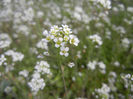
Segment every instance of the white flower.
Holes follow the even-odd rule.
[[[12,91],[12,87],[8,86],[4,89],[4,92],[9,93]]]
[[[32,78],[30,82],[28,82],[28,84],[31,89],[31,92],[32,90],[35,94],[36,93],[40,90],[41,90],[45,87],[45,83],[43,79],[41,78]]]
[[[54,36],[49,34],[46,36],[46,37],[45,41],[48,42],[52,40],[53,38],[54,40]]]
[[[129,78],[127,79],[131,78],[131,74],[127,74],[126,73],[125,78]]]
[[[5,60],[6,62],[6,59],[3,53],[0,57],[0,67],[2,65]]]
[[[54,39],[55,45],[55,47],[58,47],[56,48],[60,47],[61,44],[63,40],[63,38],[59,37],[60,38],[56,38]]]
[[[5,52],[5,55],[10,56],[11,56],[14,62],[18,61],[22,61],[24,57],[24,55],[22,53],[13,51],[14,50],[7,50],[9,51]]]
[[[104,8],[110,9],[111,7],[111,1],[109,0],[96,0],[104,6],[102,7],[106,7]]]
[[[53,29],[57,32],[58,32],[60,28],[56,25],[55,25],[52,27],[50,28]]]
[[[79,71],[78,74],[81,78],[82,74],[81,71],[80,73]]]
[[[43,53],[43,55],[48,56],[49,56],[49,51],[48,53],[47,51]]]
[[[72,44],[76,46],[78,46],[79,41],[77,37],[73,35],[70,35],[70,44]]]
[[[122,38],[122,45],[126,48],[128,48],[130,43],[129,39],[128,38],[124,38],[123,40]]]
[[[29,36],[30,28],[29,30],[28,26],[24,25],[18,25],[13,27],[15,28],[13,29],[18,29],[15,31],[22,33],[27,36],[28,34]]]
[[[54,25],[52,28],[51,26],[50,33],[55,36],[57,35],[57,31],[58,33],[60,29],[57,25]]]
[[[68,35],[72,33],[71,29],[69,28],[65,29],[63,29],[65,34]]]
[[[22,61],[24,57],[24,55],[23,54],[19,52],[15,52],[12,56],[14,62],[18,61]]]
[[[63,29],[65,35],[68,35],[72,33],[72,32],[68,25],[62,25]]]
[[[55,29],[51,29],[50,32],[52,35],[56,36],[56,30]]]
[[[56,48],[60,48],[60,55],[68,56],[69,55],[68,51],[70,49],[66,46],[69,44],[72,44],[76,46],[78,46],[79,41],[77,37],[73,35],[70,35],[72,32],[70,28],[69,29],[68,25],[62,25],[62,27],[57,27],[59,26],[56,25],[52,26],[49,32],[45,30],[43,33],[44,36],[46,36],[46,38],[42,40],[45,42],[53,41],[55,45]],[[42,46],[44,45],[42,44],[41,44]]]
[[[64,36],[64,40],[66,43],[69,39],[69,36],[64,35],[66,36]]]
[[[61,52],[60,50],[60,55],[63,55],[67,57],[69,55],[68,50],[69,52],[69,48],[67,47],[62,47],[60,48]]]
[[[0,33],[0,48],[3,48],[8,47],[11,43],[12,42],[10,37],[6,34],[4,33]]]
[[[95,89],[98,94],[99,92],[99,95],[101,95],[103,99],[109,99],[109,92],[111,91],[110,87],[109,87],[105,84],[103,83],[101,88],[97,89]]]
[[[118,67],[120,66],[120,63],[117,61],[115,61],[114,64],[117,68]]]
[[[101,93],[109,93],[110,92],[110,88],[105,84],[103,84],[101,89]]]
[[[43,33],[44,36],[47,36],[48,35],[48,31],[46,30],[44,30]]]
[[[71,68],[75,66],[76,65],[72,62],[71,62],[67,65]]]
[[[102,41],[101,37],[96,34],[89,36],[88,38],[92,40],[92,41],[97,43],[98,45],[102,45]]]
[[[89,62],[87,65],[88,69],[94,70],[96,68],[97,62],[95,61],[91,61],[93,62]]]
[[[79,51],[77,52],[77,56],[80,60],[82,56],[81,55],[81,51]]]
[[[34,12],[33,8],[29,7],[31,8],[28,8],[28,9],[24,11],[25,16],[22,17],[23,21],[32,21],[34,17]]]
[[[72,80],[75,81],[77,79],[74,77],[72,77]]]
[[[133,7],[127,7],[127,11],[133,13]]]
[[[132,74],[131,80],[133,81],[133,76]]]
[[[62,42],[61,45],[61,47],[65,47],[67,43],[66,42]]]
[[[106,65],[102,62],[98,62],[98,64],[101,69],[105,69],[106,67]]]
[[[38,11],[37,13],[37,17],[40,18],[45,15],[44,14],[42,11]]]
[[[20,71],[19,74],[20,75],[24,76],[25,78],[28,77],[29,72],[26,70],[22,70],[24,71]]]
[[[62,25],[63,29],[68,29],[70,27],[67,25]]]
[[[41,77],[39,76],[41,76],[39,72],[35,71],[32,75],[32,77],[37,79]]]
[[[36,46],[39,48],[40,48],[48,50],[48,46],[46,41],[45,43],[45,39],[42,39],[42,40],[38,42]]]
[[[37,71],[38,72],[43,74],[47,73],[45,74],[50,74],[51,73],[49,67],[50,67],[48,63],[45,61],[40,61],[39,63],[38,61],[35,67],[35,68]]]

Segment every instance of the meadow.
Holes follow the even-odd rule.
[[[133,0],[0,0],[0,99],[133,99]]]

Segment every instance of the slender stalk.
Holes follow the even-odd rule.
[[[65,80],[64,75],[64,70],[63,66],[60,66],[61,71],[62,75],[63,82],[65,91],[66,98],[67,96],[67,89]]]
[[[64,68],[62,64],[61,65],[62,60],[59,54],[59,64],[61,72],[63,82],[65,93],[66,97],[65,98],[67,99],[67,89],[65,80],[64,75]]]

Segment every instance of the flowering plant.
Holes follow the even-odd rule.
[[[57,27],[59,26],[56,25],[52,26],[49,32],[45,30],[43,33],[43,35],[47,38],[42,39],[44,42],[48,42],[53,41],[54,43],[56,48],[60,48],[60,55],[64,55],[66,57],[69,55],[68,50],[69,52],[69,47],[66,45],[71,44],[77,46],[78,46],[79,40],[75,35],[73,35],[71,30],[68,25],[62,25],[62,27]]]

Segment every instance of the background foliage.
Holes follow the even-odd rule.
[[[31,0],[22,0],[15,2],[18,0],[13,0],[5,5],[4,6],[4,1],[0,1],[0,34],[4,33],[9,35],[12,40],[11,45],[5,48],[0,48],[0,54],[4,54],[7,50],[11,49],[23,53],[24,59],[20,62],[13,62],[11,57],[6,56],[9,67],[13,66],[10,64],[14,64],[14,69],[7,72],[6,73],[5,66],[1,66],[0,69],[1,74],[0,81],[0,99],[50,99],[63,98],[74,99],[80,97],[90,99],[95,99],[97,94],[94,89],[101,88],[102,83],[106,83],[110,88],[112,88],[109,83],[110,76],[110,72],[114,72],[117,76],[116,75],[114,86],[117,90],[115,91],[111,91],[109,94],[113,96],[111,99],[133,99],[133,94],[130,87],[125,88],[125,83],[121,76],[123,74],[132,74],[133,68],[133,12],[127,10],[128,8],[133,6],[132,0],[112,0],[112,8],[110,9],[103,8],[102,5],[96,4],[87,0],[37,0],[39,1]],[[70,26],[72,30],[78,37],[80,41],[78,47],[70,46],[69,55],[68,57],[60,56],[57,50],[52,43],[48,43],[48,50],[39,48],[35,45],[43,38],[42,32],[47,29],[48,31],[52,25],[57,25],[61,26],[62,24],[66,24]],[[43,90],[39,91],[36,96],[33,95],[27,83],[30,79],[37,61],[41,61],[42,60],[47,61],[50,65],[50,69],[52,73],[52,76],[43,75],[42,78],[44,78],[46,85]],[[33,18],[29,21],[25,21],[21,20],[17,24],[17,20],[14,13],[21,12],[23,17],[23,11],[27,10],[28,8],[32,8],[34,12]],[[106,65],[106,73],[104,74],[100,72],[99,68],[94,69],[96,70],[91,70],[87,68],[87,63],[94,60],[101,61]],[[95,48],[95,44],[87,37],[94,34],[98,34],[102,39],[103,43],[99,48]],[[20,70],[21,71],[25,69],[29,71],[29,77],[25,78],[19,75]],[[67,89],[67,93],[65,93],[64,86],[62,78],[62,74],[60,70],[60,66],[62,66],[64,73],[64,77]],[[122,41],[124,38],[128,38],[130,42],[129,46],[124,48]],[[7,86],[9,86],[13,89],[8,94],[4,91]],[[75,66],[71,68],[68,65],[69,62],[74,62]],[[44,12],[42,16],[38,17],[38,11]],[[120,65],[115,67],[116,60]],[[44,52],[48,52],[49,56],[43,54]],[[9,11],[7,15],[5,12]],[[2,13],[3,10],[5,13]]]

